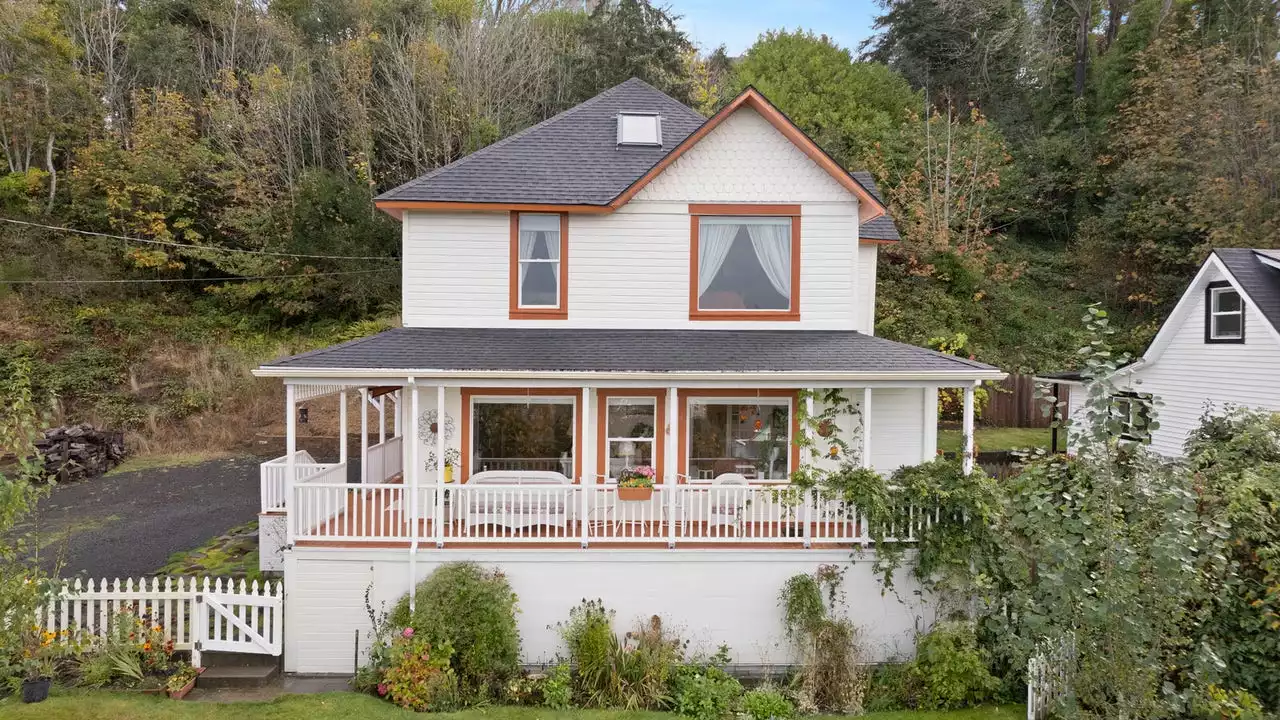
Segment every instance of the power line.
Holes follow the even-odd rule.
[[[344,256],[278,252],[259,250],[215,247],[132,237],[51,225],[0,217],[0,221],[14,224],[40,228],[48,230],[86,235],[130,242],[213,252],[226,252],[265,256],[336,260],[388,261],[399,262],[399,258],[383,256]]]
[[[0,285],[72,284],[140,284],[163,283],[186,283],[190,282],[205,283],[228,281],[271,280],[370,274],[398,271],[392,267],[372,270],[310,273],[266,276],[237,276],[202,278],[133,279],[82,280],[78,279],[7,280],[0,279]]]

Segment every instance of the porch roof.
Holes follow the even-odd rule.
[[[425,375],[434,372],[479,372],[700,373],[752,374],[766,373],[863,374],[872,373],[952,375],[960,378],[1002,376],[997,367],[853,331],[800,330],[638,330],[539,328],[395,328],[372,336],[274,361],[261,367],[264,375],[288,375],[290,371],[402,371],[406,374]]]

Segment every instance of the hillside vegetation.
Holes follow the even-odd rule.
[[[874,172],[905,240],[881,253],[878,333],[1026,371],[1067,367],[1082,339],[1076,321],[1088,302],[1104,302],[1127,330],[1123,349],[1140,351],[1202,258],[1215,246],[1280,246],[1277,2],[1273,0],[1129,0],[1011,3],[1000,0],[885,0],[874,37],[862,48],[840,48],[820,32],[768,30],[741,58],[693,45],[675,22],[681,6],[664,9],[643,0],[602,0],[591,9],[546,0],[140,0],[12,0],[0,6],[0,217],[25,223],[0,222],[0,376],[18,355],[36,359],[39,389],[56,395],[61,416],[127,428],[143,450],[228,446],[278,414],[278,384],[254,382],[247,370],[269,358],[395,325],[399,298],[398,225],[371,205],[373,195],[503,138],[635,75],[709,115],[746,85],[755,85],[845,166]]]

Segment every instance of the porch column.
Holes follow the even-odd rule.
[[[445,438],[444,427],[446,392],[445,386],[438,384],[437,389],[436,409],[437,425],[435,453],[436,459],[437,482],[435,488],[433,500],[433,529],[432,534],[435,539],[437,547],[444,547],[444,514],[443,510],[445,467]],[[458,477],[459,483],[464,482],[464,478]]]
[[[591,478],[595,481],[600,481],[593,469],[593,463],[595,459],[591,451],[593,444],[590,440],[592,436],[592,389],[584,386],[582,390],[581,412],[582,416],[580,425],[582,437],[578,441],[579,461],[581,465],[580,481],[585,484],[587,478]]]
[[[872,433],[871,427],[872,419],[872,387],[864,387],[862,397],[862,467],[868,469],[872,467],[871,445]]]
[[[418,388],[414,378],[409,377],[411,416],[409,420],[409,429],[412,440],[410,444],[410,464],[405,477],[408,487],[409,502],[410,556],[409,600],[410,611],[415,610],[416,596],[416,548],[419,535],[419,526],[420,508],[418,496],[420,451],[418,437],[419,397]]]
[[[669,387],[667,391],[666,408],[667,416],[665,420],[666,428],[664,451],[664,463],[665,467],[664,482],[673,486],[679,484],[678,465],[679,439],[682,429],[678,427],[679,409],[678,405],[679,400],[677,387]]]
[[[290,546],[294,541],[294,526],[293,519],[289,516],[288,511],[293,504],[292,490],[296,471],[296,423],[295,386],[291,384],[286,384],[286,474],[284,484],[284,495],[283,502],[286,509],[287,541]]]
[[[367,410],[369,401],[367,388],[359,388],[359,395],[360,399],[359,402],[361,409],[360,418],[361,438],[361,483],[368,483],[368,414]]]
[[[378,407],[378,443],[381,444],[386,441],[385,432],[386,428],[385,415],[386,404],[389,394],[384,394],[378,398],[377,409]]]
[[[921,462],[929,462],[936,458],[937,452],[937,438],[938,416],[937,412],[938,392],[938,387],[923,387],[922,392],[923,397],[922,414],[922,437]]]
[[[395,407],[393,415],[393,436],[397,437],[401,435],[401,391],[396,391],[392,394]]]
[[[339,464],[346,464],[348,460],[348,450],[347,395],[345,389],[340,391],[339,396],[339,401],[340,405],[339,412]]]
[[[972,472],[974,465],[974,393],[975,389],[972,383],[964,387],[963,404],[963,471],[966,475]]]

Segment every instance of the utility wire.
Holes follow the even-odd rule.
[[[270,280],[370,274],[394,271],[399,271],[394,268],[383,268],[372,270],[310,273],[266,276],[237,276],[202,278],[133,279],[120,279],[88,280],[74,279],[8,280],[0,279],[0,285],[73,284],[77,285],[88,284],[124,284],[155,283],[207,283],[229,281]]]
[[[277,252],[272,251],[205,246],[167,241],[131,237],[65,227],[49,225],[14,219],[0,217],[0,221],[18,225],[34,227],[55,231],[72,233],[138,243],[205,251],[237,253],[255,255],[312,259],[378,261],[400,262],[399,258],[383,256],[346,256]]]

